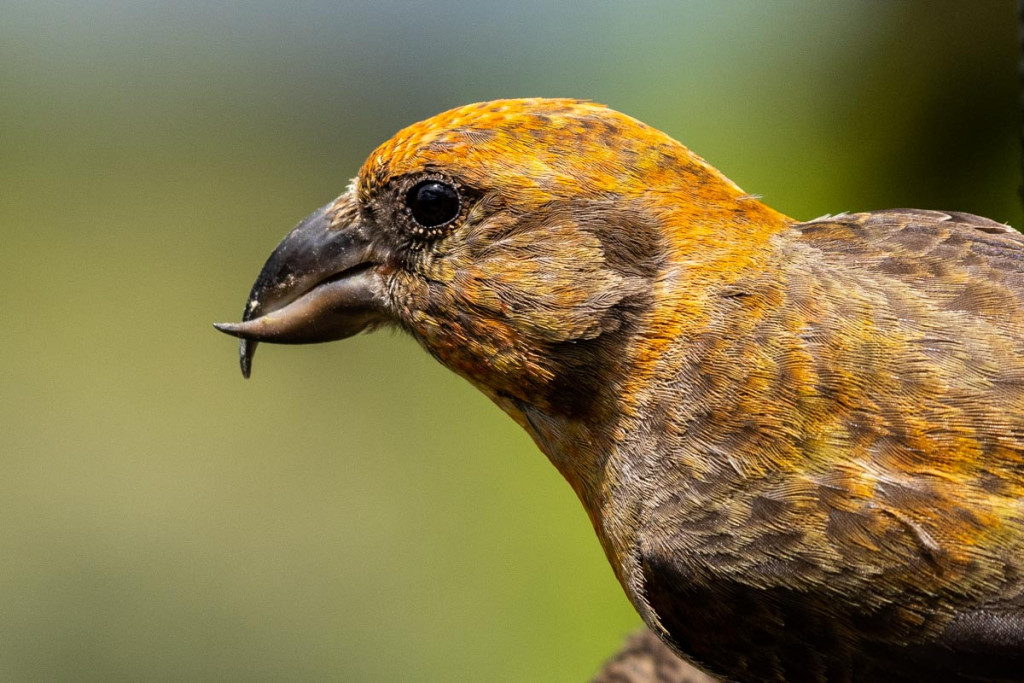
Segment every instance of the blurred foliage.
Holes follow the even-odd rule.
[[[794,217],[898,206],[965,210],[1022,225],[1017,199],[1016,27],[1012,0],[837,1],[477,2],[203,2],[8,0],[0,6],[0,276],[5,294],[0,347],[0,680],[583,681],[638,620],[622,595],[572,492],[512,421],[405,339],[384,333],[320,347],[261,348],[251,382],[239,378],[232,342],[212,330],[210,322],[236,317],[258,268],[276,242],[295,221],[340,192],[367,152],[403,125],[464,102],[510,96],[579,96],[604,102],[675,135],[747,189]]]

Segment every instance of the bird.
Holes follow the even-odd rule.
[[[239,338],[242,373],[248,377],[257,343],[316,343],[390,326],[406,332],[441,363],[469,381],[526,430],[574,490],[585,509],[619,583],[648,628],[679,656],[719,679],[739,682],[1024,681],[1024,238],[1009,225],[962,212],[906,209],[837,214],[800,222],[772,208],[665,133],[610,108],[583,99],[503,99],[462,106],[407,127],[371,153],[345,191],[290,231],[259,272],[239,323],[219,323],[217,329]]]

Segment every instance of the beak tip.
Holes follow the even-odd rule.
[[[251,375],[252,363],[252,359],[258,342],[245,339],[240,339],[239,344],[239,360],[241,372],[244,379],[249,379]]]
[[[213,323],[213,326],[219,331],[232,336],[239,337],[239,361],[242,374],[245,379],[249,379],[251,374],[252,362],[252,358],[255,352],[257,342],[240,337],[241,331],[241,323]]]

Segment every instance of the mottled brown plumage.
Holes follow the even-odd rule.
[[[721,677],[744,681],[1024,681],[1024,239],[1007,226],[966,214],[903,210],[834,216],[799,224],[743,192],[692,152],[659,131],[598,105],[568,100],[509,100],[456,109],[402,131],[370,156],[350,190],[295,229],[269,260],[252,291],[242,324],[221,327],[241,337],[245,372],[257,340],[296,343],[337,339],[384,322],[403,327],[443,363],[475,384],[524,427],[571,484],[586,508],[619,581],[647,624],[680,654]]]

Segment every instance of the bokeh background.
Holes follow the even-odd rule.
[[[213,331],[211,321],[235,319],[264,258],[293,223],[340,192],[365,155],[402,126],[461,103],[511,96],[576,96],[604,102],[675,135],[747,189],[794,217],[901,206],[966,210],[1022,226],[1018,198],[1016,27],[1013,0],[802,1],[430,2],[369,1],[217,2],[4,0],[0,12],[0,670],[3,681],[584,681],[639,621],[623,597],[573,492],[508,418],[403,337],[383,333],[317,347],[260,347],[252,381],[239,377],[233,341]]]

